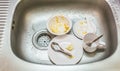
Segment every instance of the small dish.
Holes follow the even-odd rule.
[[[63,35],[67,33],[71,30],[72,24],[72,23],[69,18],[62,15],[58,15],[56,16],[52,16],[54,17],[50,18],[47,24],[47,28],[49,32],[55,35]]]
[[[94,23],[91,22],[85,18],[85,19],[77,21],[74,25],[73,27],[73,31],[76,36],[81,39],[83,39],[84,36],[88,33],[96,33],[96,25],[95,27]]]
[[[70,65],[79,63],[83,55],[83,52],[82,43],[79,39],[72,35],[66,35],[62,36],[58,36],[53,39],[50,43],[48,47],[48,55],[50,59],[51,62],[57,65]],[[58,43],[63,50],[72,54],[72,57],[70,57],[66,55],[63,53],[54,51],[51,47],[51,43],[54,42]],[[70,44],[70,48],[69,46]]]

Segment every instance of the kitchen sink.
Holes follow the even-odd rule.
[[[81,60],[78,64],[87,64],[96,62],[107,59],[108,58],[116,51],[118,41],[116,24],[114,18],[112,11],[108,4],[105,0],[64,0],[47,0],[49,1],[43,0],[22,0],[16,7],[14,13],[13,20],[12,18],[11,35],[10,39],[11,41],[11,47],[14,54],[19,58],[23,60],[31,63],[48,65],[52,65],[48,57],[47,50],[47,47],[45,47],[46,49],[46,50],[42,50],[35,48],[38,47],[46,46],[48,45],[43,42],[39,43],[37,43],[37,39],[39,40],[41,36],[50,37],[45,40],[47,40],[51,41],[55,36],[49,33],[46,28],[46,24],[48,20],[51,16],[58,15],[64,15],[70,18],[71,19],[73,24],[82,17],[87,17],[92,21],[93,21],[97,28],[97,33],[98,35],[103,34],[103,36],[101,40],[105,42],[106,44],[106,49],[103,51],[97,51],[94,53],[90,54],[84,53],[84,54]],[[35,35],[40,32],[41,32],[42,35],[38,37],[37,38],[35,36]],[[68,34],[70,34],[74,35],[72,31]],[[35,37],[36,39],[36,43],[34,39]],[[80,39],[79,39],[79,40],[83,41]],[[39,44],[41,45],[36,45]]]
[[[0,32],[0,71],[120,71],[120,42],[120,7],[120,1],[118,0],[1,0],[0,3]],[[81,19],[81,18],[88,19],[93,22],[96,27],[97,28],[96,33],[98,36],[102,34],[103,34],[103,37],[99,40],[105,42],[106,46],[105,50],[98,50],[94,53],[90,53],[84,52],[82,58],[78,64],[72,65],[55,65],[49,60],[47,51],[48,47],[47,47],[51,40],[56,36],[51,34],[46,28],[46,22],[47,24],[49,18],[56,15],[64,15],[68,17],[72,22],[73,26],[77,21]],[[84,41],[75,36],[73,32],[73,27],[70,32],[68,34],[74,35],[74,37],[78,38],[80,42]],[[44,38],[44,42],[40,40]]]
[[[0,0],[0,71],[120,71],[120,20],[120,1],[118,0]],[[48,58],[47,47],[51,40],[56,36],[51,34],[46,28],[46,24],[51,17],[57,15],[63,15],[70,19],[72,21],[72,25],[73,25],[79,20],[81,20],[81,18],[87,19],[93,23],[96,26],[97,30],[96,34],[99,36],[99,35],[103,34],[103,37],[98,40],[105,42],[106,46],[106,50],[97,50],[96,52],[92,53],[91,54],[84,51],[82,58],[79,62],[78,64],[72,65],[54,65],[50,59]],[[73,26],[71,30],[69,33],[67,33],[77,38],[80,42],[84,41],[80,39],[73,33]],[[40,41],[43,40],[44,38],[44,41]]]

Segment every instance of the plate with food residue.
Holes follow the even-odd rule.
[[[83,49],[81,45],[82,45],[82,43],[79,39],[72,35],[65,35],[63,36],[58,36],[53,39],[50,43],[48,47],[48,55],[52,63],[58,65],[70,65],[79,63],[83,55]],[[63,52],[56,51],[57,49],[56,48],[59,48],[57,47],[53,47],[55,48],[53,50],[51,43],[52,44],[53,43],[53,42],[59,45],[62,49],[63,50],[65,51]],[[65,54],[64,52],[71,54],[69,55]],[[55,49],[56,49],[56,50],[54,50]]]
[[[94,33],[95,35],[96,31],[96,27],[94,23],[90,21],[86,18],[85,18],[81,20],[80,20],[75,23],[73,27],[73,31],[76,36],[81,39],[83,39],[84,36],[88,33]]]

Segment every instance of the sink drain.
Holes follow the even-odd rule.
[[[49,45],[50,42],[52,38],[50,34],[45,30],[40,31],[38,32],[33,35],[33,45],[38,49],[42,50],[46,50],[48,45]]]

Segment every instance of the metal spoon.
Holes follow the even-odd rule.
[[[66,55],[71,57],[73,55],[71,53],[67,52],[63,49],[62,49],[58,43],[54,42],[52,42],[51,45],[51,47],[54,51],[64,53]]]

